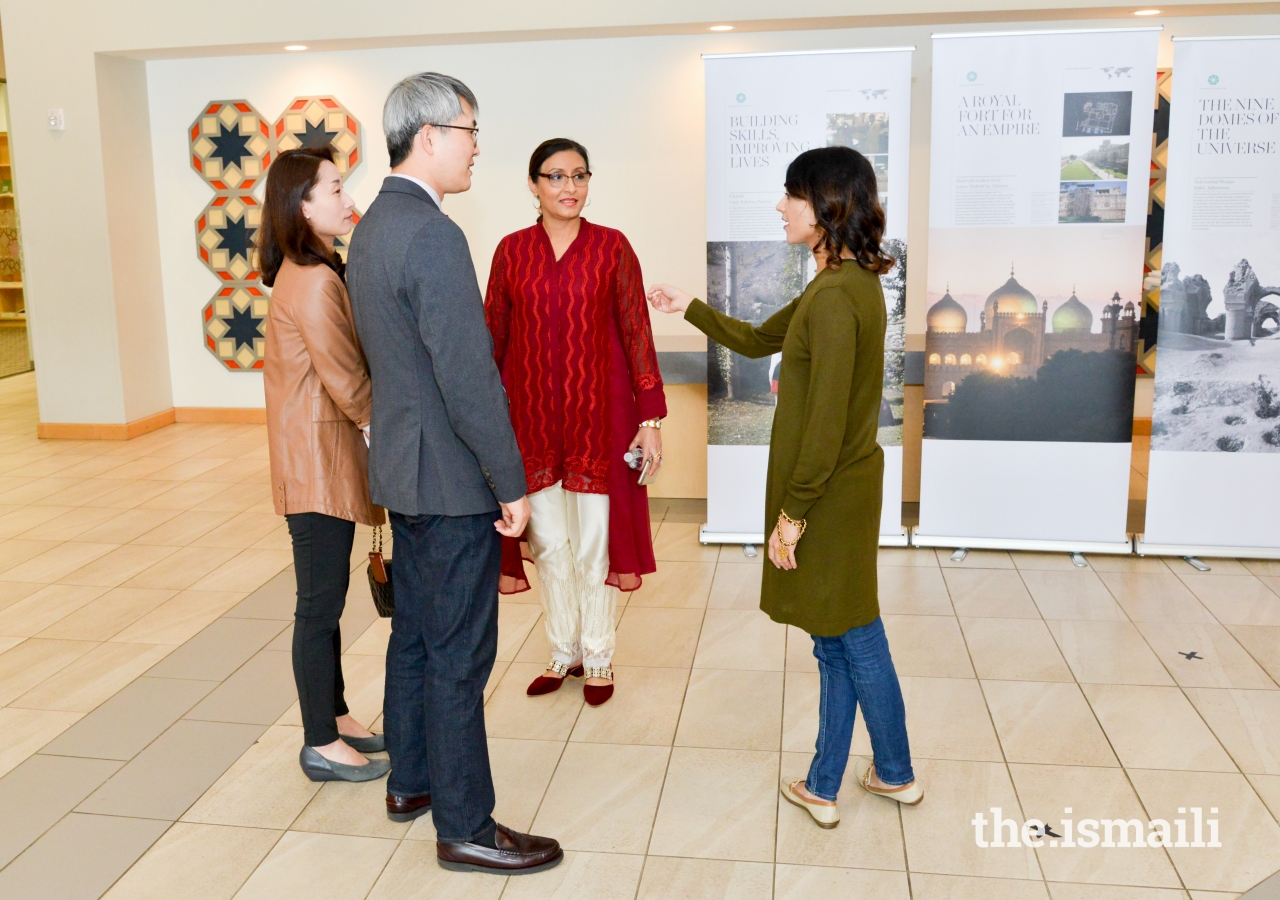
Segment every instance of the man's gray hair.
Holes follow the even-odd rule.
[[[441,125],[450,123],[462,113],[461,100],[465,100],[478,116],[478,103],[472,91],[459,79],[439,73],[425,72],[407,77],[392,88],[384,105],[383,126],[392,168],[398,165],[410,155],[415,135],[427,124]]]

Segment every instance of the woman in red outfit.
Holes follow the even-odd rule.
[[[526,537],[538,574],[552,659],[547,671],[528,687],[530,696],[558,690],[566,674],[588,676],[583,693],[593,707],[607,701],[613,692],[615,588],[628,591],[639,587],[642,575],[655,571],[646,492],[624,457],[635,448],[651,470],[661,463],[661,420],[667,412],[638,261],[625,236],[582,219],[591,176],[587,150],[575,141],[557,138],[540,144],[530,159],[528,184],[540,217],[535,225],[504,237],[495,251],[484,306],[527,475],[531,515]],[[509,543],[504,552],[504,592],[528,588],[518,546]]]

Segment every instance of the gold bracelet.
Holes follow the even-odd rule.
[[[778,536],[780,544],[785,547],[794,547],[805,532],[807,525],[806,520],[802,519],[798,521],[791,518],[784,512],[780,512],[778,522]],[[785,520],[788,524],[799,528],[799,532],[793,541],[787,541],[782,538],[781,533],[781,526]]]
[[[805,519],[796,520],[791,518],[784,510],[780,510],[779,519],[787,522],[792,525],[803,529],[806,523]]]
[[[660,430],[662,426],[662,420],[657,418],[653,418],[641,422],[639,428],[651,428]]]

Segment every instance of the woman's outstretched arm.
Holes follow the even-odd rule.
[[[798,303],[798,297],[758,326],[727,316],[672,285],[656,284],[648,292],[650,303],[657,309],[665,313],[683,312],[685,319],[713,340],[742,355],[752,358],[762,358],[779,352]]]

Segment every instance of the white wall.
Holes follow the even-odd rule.
[[[151,61],[147,73],[170,366],[174,406],[262,406],[261,375],[227,371],[204,348],[199,314],[219,284],[196,257],[194,221],[214,194],[189,167],[186,130],[207,101],[245,98],[272,121],[295,95],[331,93],[348,106],[365,127],[364,160],[348,183],[361,210],[371,203],[388,168],[380,124],[382,102],[391,86],[407,73],[431,69],[459,76],[477,93],[481,108],[481,150],[472,192],[446,200],[446,209],[467,233],[482,286],[494,246],[503,235],[534,221],[524,178],[528,155],[539,140],[566,135],[582,141],[592,153],[593,183],[588,219],[623,230],[635,246],[648,281],[667,280],[701,293],[705,287],[703,52],[916,45],[913,74],[908,332],[916,336],[924,331],[930,114],[931,26],[713,35],[708,34],[467,45]],[[1248,33],[1280,30],[1280,16],[1167,19],[1161,43],[1161,66],[1171,63],[1173,34]],[[656,335],[697,335],[678,317],[654,316]],[[1114,21],[1057,23],[1057,27],[1129,24]]]
[[[609,75],[554,56],[539,60],[540,67],[519,71],[505,65],[523,39],[682,32],[702,34],[712,22],[737,22],[741,30],[714,45],[720,49],[797,46],[797,32],[768,33],[766,29],[868,25],[886,21],[925,23],[911,32],[923,52],[929,31],[1020,27],[1010,20],[1034,22],[1033,27],[1080,27],[1084,15],[1111,16],[1102,25],[1133,23],[1130,0],[902,0],[890,6],[873,0],[661,0],[567,0],[553,9],[517,0],[367,0],[357,6],[337,0],[315,0],[304,9],[298,3],[226,0],[212,11],[167,0],[104,3],[99,0],[0,0],[5,66],[10,82],[11,132],[24,241],[24,275],[43,422],[122,423],[139,411],[160,412],[149,390],[136,397],[122,359],[132,351],[118,339],[116,300],[127,293],[129,282],[112,268],[110,199],[104,185],[98,53],[145,59],[207,57],[187,72],[213,89],[220,75],[211,61],[217,53],[240,54],[234,65],[248,65],[253,55],[299,40],[328,49],[459,43],[452,51],[491,61],[506,75],[500,88],[520,94],[526,82],[582,89],[595,97],[594,82]],[[1276,33],[1280,28],[1275,15],[1167,19],[1186,33]],[[871,29],[846,42],[834,31],[817,32],[808,43],[883,44],[889,31]],[[1275,5],[1206,0],[1178,11],[1273,11]],[[651,144],[699,139],[654,124]],[[44,119],[49,108],[66,110],[67,131],[50,133]],[[149,380],[169,378],[161,360],[147,359],[138,368]],[[908,331],[923,328],[923,306],[916,314],[909,285]],[[574,123],[613,117],[608,110],[588,109]],[[927,120],[914,116],[913,139],[927,139]],[[645,67],[645,78],[661,84],[667,75]],[[496,42],[486,50],[463,47],[460,42]],[[696,71],[696,61],[680,61],[678,72]],[[912,254],[923,254],[926,245],[913,237]],[[917,98],[929,83],[916,72]],[[699,94],[696,75],[681,88]],[[913,204],[928,197],[913,184]],[[656,190],[657,206],[668,196]]]
[[[219,284],[197,257],[193,222],[214,194],[189,166],[186,131],[207,101],[245,98],[272,121],[295,95],[333,93],[365,126],[365,161],[347,182],[359,208],[367,210],[389,168],[380,123],[383,99],[392,85],[408,73],[431,69],[459,76],[476,92],[480,105],[481,148],[470,193],[446,199],[445,208],[467,233],[482,286],[498,239],[535,221],[526,182],[527,158],[538,142],[553,136],[571,136],[588,146],[594,174],[587,219],[621,229],[636,247],[647,281],[672,281],[701,294],[705,287],[703,53],[746,47],[774,49],[901,44],[904,29],[786,33],[737,37],[730,41],[714,36],[673,36],[352,51],[149,62],[147,67],[170,363],[174,406],[259,406],[263,404],[260,374],[227,371],[203,346],[200,312]],[[699,334],[678,317],[654,315],[657,335]],[[927,58],[927,30],[912,30]]]
[[[116,332],[126,422],[136,420],[173,406],[166,342],[166,318],[159,254],[159,239],[148,105],[137,101],[148,93],[144,62],[105,55],[97,57],[101,138],[110,240],[111,280],[114,296]]]

